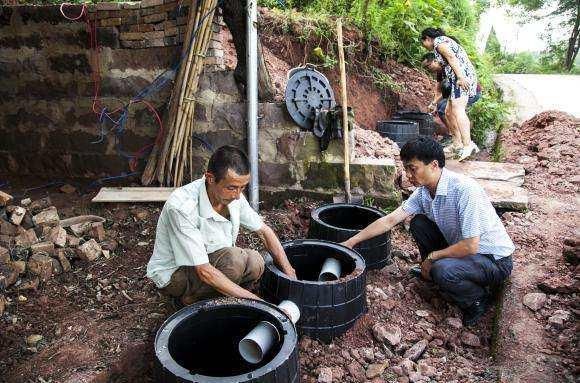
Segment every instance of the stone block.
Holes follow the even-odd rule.
[[[15,283],[18,279],[19,274],[12,265],[8,263],[9,264],[0,264],[0,291],[2,291],[10,286]]]
[[[10,262],[10,254],[8,249],[3,247],[0,247],[0,264],[5,264]]]
[[[291,171],[289,164],[282,164],[274,163],[260,162],[259,167],[259,174],[260,184],[266,186],[290,186],[295,184],[296,180],[294,176]]]
[[[67,241],[67,234],[65,229],[59,226],[58,226],[51,228],[48,235],[48,239],[56,246],[59,247],[63,247],[66,245]]]
[[[143,33],[143,38],[147,39],[148,40],[162,39],[164,36],[164,31],[153,31],[151,32],[147,32]]]
[[[122,5],[122,9],[126,9],[130,10],[139,9],[141,6],[141,1],[136,1],[138,2],[127,2],[121,3]]]
[[[41,242],[31,245],[31,250],[33,254],[39,253],[52,254],[54,253],[54,245],[53,243],[48,241],[43,241],[45,242]]]
[[[151,32],[155,30],[154,27],[154,25],[150,24],[136,24],[134,25],[130,25],[129,28],[129,32]]]
[[[34,229],[29,229],[24,233],[20,234],[14,238],[15,242],[15,244],[20,246],[27,247],[28,247],[37,242],[38,242],[38,239]]]
[[[52,203],[49,197],[45,197],[34,201],[29,205],[28,209],[32,214],[36,214],[52,205]]]
[[[135,41],[131,41],[121,40],[120,43],[123,48],[135,49],[139,49],[146,48],[148,43],[144,40]]]
[[[20,225],[27,211],[24,207],[16,206],[12,212],[10,216],[10,222],[15,225]]]
[[[93,223],[89,222],[80,222],[82,223],[75,224],[70,226],[70,229],[73,233],[75,236],[80,237],[90,230]]]
[[[39,286],[40,282],[39,278],[38,277],[34,277],[23,281],[19,286],[19,290],[23,291],[30,290],[37,290]]]
[[[178,28],[176,27],[170,27],[172,28],[168,28],[164,29],[164,36],[176,36],[178,33]]]
[[[163,0],[142,0],[141,3],[140,8],[147,8],[161,5],[165,4]]]
[[[156,39],[151,39],[145,40],[146,42],[147,47],[162,47],[166,46],[165,38],[154,38]]]
[[[71,270],[71,266],[70,262],[67,257],[67,251],[64,249],[59,249],[56,254],[57,256],[58,261],[59,261],[62,268],[63,272],[67,272]]]
[[[80,243],[80,239],[77,237],[73,235],[68,235],[67,233],[66,245],[69,247],[74,248],[78,247]]]
[[[0,235],[13,236],[17,235],[17,226],[9,222],[0,219]]]
[[[144,32],[123,32],[121,33],[120,34],[120,40],[124,41],[141,40],[144,38]]]
[[[39,277],[41,281],[45,282],[52,277],[53,273],[53,269],[52,258],[46,255],[40,254],[33,254],[29,260],[27,265],[30,273]]]
[[[167,17],[167,14],[165,13],[156,13],[158,14],[153,14],[146,16],[145,15],[142,19],[144,23],[155,23],[165,21]]]
[[[91,227],[88,233],[90,237],[94,238],[95,239],[99,242],[103,241],[106,237],[104,228],[102,222],[94,222],[96,223],[92,223]]]
[[[77,252],[79,258],[85,261],[91,262],[97,259],[102,254],[102,250],[99,244],[93,239],[91,239],[78,247]]]
[[[129,15],[131,16],[123,17],[121,18],[122,26],[125,25],[130,25],[137,24],[141,22],[141,20],[140,16],[136,15]]]
[[[26,270],[26,262],[22,260],[18,260],[20,261],[16,261],[12,262],[12,266],[18,273],[20,275],[24,274]]]
[[[119,17],[115,17],[117,18],[111,18],[100,20],[98,21],[99,26],[104,27],[118,26],[122,24],[122,19]]]
[[[54,226],[59,224],[60,220],[56,207],[52,206],[48,208],[33,216],[33,221],[35,225],[41,225]]]
[[[96,10],[99,11],[119,10],[121,9],[121,4],[123,3],[111,2],[102,2],[96,4]]]
[[[0,206],[5,206],[14,199],[13,198],[10,194],[0,191]]]

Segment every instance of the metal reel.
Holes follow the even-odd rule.
[[[309,65],[292,69],[289,73],[289,77],[285,93],[285,99],[288,112],[294,121],[301,127],[308,130],[312,129],[316,109],[329,109],[335,106],[334,93],[327,78],[321,73],[317,71]]]

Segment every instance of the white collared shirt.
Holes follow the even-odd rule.
[[[234,247],[240,225],[252,231],[259,230],[263,224],[261,217],[252,209],[242,193],[239,199],[228,204],[229,220],[217,213],[211,205],[205,185],[205,176],[174,191],[167,200],[160,215],[157,226],[155,244],[152,256],[147,266],[147,275],[160,288],[165,287],[169,282],[172,274],[181,266],[194,266],[209,263],[208,254],[226,247]]]

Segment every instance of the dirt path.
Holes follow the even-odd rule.
[[[520,123],[545,110],[560,110],[572,114],[580,119],[580,104],[577,97],[580,86],[580,76],[568,75],[541,75],[507,74],[495,75],[494,80],[504,93],[504,99],[515,104],[515,112],[512,116],[513,122]]]
[[[526,180],[524,185],[530,192],[530,212],[523,214],[505,214],[504,218],[509,232],[517,247],[514,257],[514,270],[510,283],[506,289],[498,336],[499,344],[497,356],[502,382],[574,382],[573,368],[578,362],[578,337],[574,330],[574,316],[578,314],[578,300],[572,292],[578,292],[578,271],[571,265],[564,262],[562,251],[564,238],[578,238],[580,234],[576,225],[580,221],[577,174],[579,136],[576,121],[563,113],[547,112],[522,126],[514,126],[504,137],[508,161],[522,163],[526,168]],[[549,293],[538,297],[545,298],[545,305],[534,311],[522,304],[527,293]],[[564,310],[570,317],[562,326],[555,325],[551,320],[558,310]],[[571,293],[555,293],[555,290],[566,291]]]

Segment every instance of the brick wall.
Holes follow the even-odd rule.
[[[0,6],[0,174],[36,175],[46,177],[98,177],[117,174],[128,170],[128,160],[118,155],[118,147],[127,152],[132,152],[151,142],[157,134],[158,126],[153,117],[140,103],[129,107],[129,118],[120,142],[116,142],[113,133],[102,138],[97,116],[92,110],[94,87],[91,75],[96,67],[92,62],[86,23],[82,21],[68,21],[61,15],[59,6]],[[186,2],[179,8],[177,1],[145,0],[141,2],[121,3],[102,3],[90,5],[88,15],[95,22],[99,49],[100,94],[102,105],[112,110],[129,101],[139,90],[148,85],[159,75],[174,65],[180,55],[189,7]],[[224,26],[217,14],[213,22],[214,34],[206,59],[205,76],[224,69],[222,45],[218,32]],[[171,83],[149,99],[160,112],[164,112],[171,90]],[[80,6],[65,7],[66,15],[75,16],[80,13]]]

